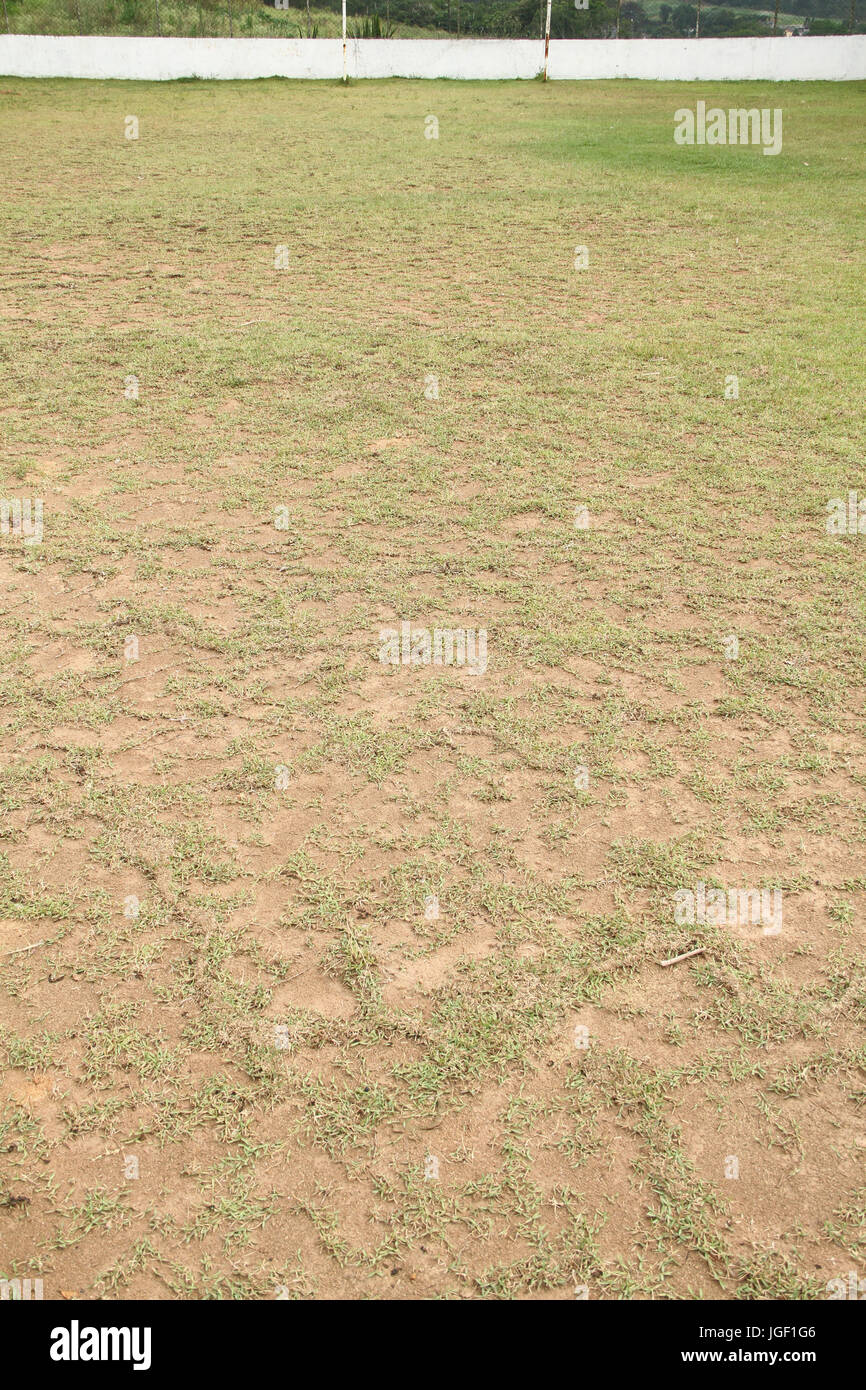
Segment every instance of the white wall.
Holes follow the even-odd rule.
[[[187,77],[231,79],[282,76],[296,78],[338,78],[342,76],[342,45],[339,39],[108,38],[0,35],[0,72],[1,76],[101,78],[164,80]],[[551,41],[549,75],[553,79],[641,78],[655,80],[866,80],[866,35],[835,37]],[[348,42],[348,68],[350,77],[439,77],[473,79],[533,78],[543,65],[543,42],[536,40],[367,40]]]

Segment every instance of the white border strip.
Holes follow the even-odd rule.
[[[195,77],[207,79],[249,79],[279,76],[300,79],[342,79],[342,39],[100,37],[0,35],[0,76],[159,80]],[[680,81],[741,80],[790,81],[866,81],[866,35],[836,37],[616,40],[553,40],[550,47],[549,76],[553,81],[625,78]],[[347,72],[354,78],[532,79],[541,73],[544,61],[542,40],[350,40]]]

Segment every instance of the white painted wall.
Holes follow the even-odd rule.
[[[168,80],[183,77],[238,79],[277,76],[296,78],[341,78],[342,46],[340,39],[69,37],[0,35],[0,76]],[[551,42],[549,73],[551,79],[578,80],[622,77],[655,80],[792,80],[866,80],[866,35],[836,37],[616,40],[563,40]],[[348,42],[349,75],[360,78],[407,77],[474,79],[534,78],[543,65],[543,43],[539,40],[366,40]]]

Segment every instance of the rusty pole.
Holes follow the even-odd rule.
[[[548,81],[548,62],[550,35],[552,0],[547,0],[547,4],[545,28],[544,76],[544,81]]]

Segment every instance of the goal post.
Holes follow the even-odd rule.
[[[548,67],[552,4],[552,0],[547,0],[545,27],[544,71],[544,81],[548,81]]]

